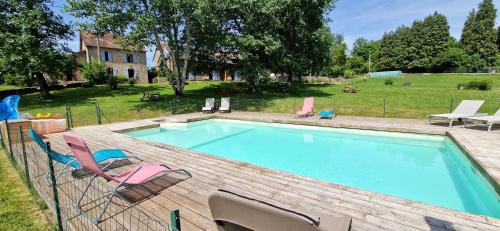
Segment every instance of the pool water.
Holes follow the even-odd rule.
[[[165,124],[158,128],[147,129],[126,133],[130,136],[149,141],[177,146],[220,157],[236,160],[291,173],[368,190],[457,210],[500,218],[500,198],[493,188],[453,142],[444,136],[439,136],[333,128],[224,120],[207,120],[183,124]]]

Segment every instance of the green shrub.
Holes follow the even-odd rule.
[[[118,82],[121,84],[127,83],[128,82],[128,78],[127,78],[123,76],[118,76]]]
[[[158,83],[158,79],[159,81],[158,77],[154,77],[152,80],[153,85],[154,84]]]
[[[386,79],[384,83],[386,85],[393,85],[393,80],[387,79]]]
[[[480,90],[491,90],[493,82],[491,81],[493,80],[484,80],[477,82],[477,89]]]
[[[411,81],[406,81],[403,85],[403,86],[408,87],[410,87],[412,85]]]
[[[477,81],[471,81],[467,83],[466,88],[467,89],[477,89],[478,83]]]
[[[129,77],[128,82],[130,86],[134,86],[137,82],[137,79],[135,78],[130,78]]]
[[[343,73],[343,77],[346,78],[354,78],[355,76],[355,75],[354,71],[350,70],[344,70]]]
[[[118,89],[119,79],[117,76],[109,76],[107,80],[107,83],[110,89],[113,90]]]
[[[104,64],[96,62],[89,62],[91,63],[87,63],[83,64],[83,66],[81,70],[84,78],[88,81],[87,85],[91,87],[92,86],[96,84],[100,84],[107,83],[108,78],[108,74],[106,70],[106,66]]]
[[[33,78],[29,78],[24,76],[13,74],[7,74],[4,76],[4,80],[8,85],[27,86],[29,87],[34,85],[35,81],[35,79]]]
[[[483,80],[479,81],[471,81],[467,83],[461,83],[457,84],[457,89],[462,90],[460,89],[477,90],[489,90],[492,88],[492,84],[493,84],[492,80]]]

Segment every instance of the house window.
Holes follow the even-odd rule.
[[[134,63],[134,55],[130,54],[127,54],[126,57],[126,62],[129,63]]]
[[[105,51],[104,54],[104,60],[108,62],[110,62],[112,60],[111,55],[111,53],[107,51]]]
[[[112,53],[108,51],[101,51],[101,55],[100,55],[101,60],[108,62],[112,62]]]
[[[134,78],[135,77],[135,73],[134,69],[128,69],[127,74],[128,78]]]

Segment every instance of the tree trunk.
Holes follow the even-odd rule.
[[[187,77],[187,73],[190,56],[190,50],[191,36],[190,29],[191,27],[189,17],[188,18],[187,16],[185,25],[186,37],[186,43],[184,49],[184,62],[182,71],[182,75],[181,77],[183,81],[181,82],[180,86],[180,90],[183,94],[184,90],[185,82]]]
[[[37,72],[34,74],[35,76],[39,87],[40,93],[43,99],[49,99],[51,96],[49,91],[49,87],[43,75],[43,73],[39,72]]]
[[[183,89],[180,87],[185,84],[184,83],[184,78],[182,75],[180,64],[181,64],[180,60],[180,50],[178,34],[179,34],[179,28],[177,24],[174,26],[173,35],[173,41],[172,39],[173,45],[173,57],[174,69],[176,76],[175,91],[175,95],[181,97],[183,96]]]
[[[293,73],[291,72],[286,73],[288,74],[287,83],[291,85],[293,82]]]

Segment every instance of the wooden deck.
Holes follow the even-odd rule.
[[[500,132],[496,130],[491,132],[475,129],[465,129],[458,125],[450,129],[441,125],[427,125],[425,120],[416,120],[352,117],[339,117],[331,121],[312,119],[294,119],[291,115],[235,112],[230,114],[219,114],[207,115],[199,113],[105,125],[79,127],[72,130],[87,140],[92,149],[119,148],[127,150],[149,163],[162,163],[185,169],[191,173],[192,177],[165,188],[160,194],[142,202],[138,205],[165,220],[169,220],[168,210],[180,209],[182,230],[216,230],[207,205],[207,199],[209,194],[219,188],[235,188],[265,197],[279,204],[292,206],[298,204],[311,209],[333,214],[346,214],[353,218],[351,230],[500,230],[500,219],[470,214],[394,197],[343,185],[331,183],[208,155],[163,144],[151,143],[126,136],[115,131],[134,129],[138,127],[158,126],[158,122],[183,122],[216,117],[234,119],[354,128],[438,134],[449,134],[490,174],[493,182],[500,182]],[[68,150],[62,139],[62,133],[48,135],[53,148],[62,151]]]

